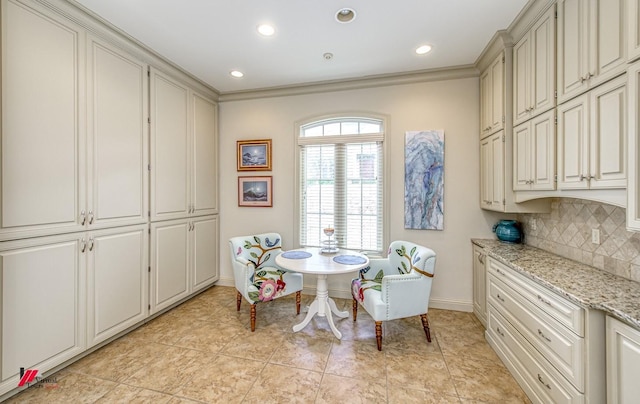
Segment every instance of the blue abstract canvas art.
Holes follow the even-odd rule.
[[[432,130],[428,131],[406,131],[405,142],[405,229],[420,229],[443,230],[444,214],[443,204],[444,190],[444,130]]]

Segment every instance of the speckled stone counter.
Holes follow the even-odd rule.
[[[537,248],[519,244],[510,244],[492,239],[472,239],[473,243],[483,247],[489,256],[507,265],[527,277],[574,302],[586,308],[601,310],[636,328],[640,329],[640,283],[607,273],[590,266],[553,254]]]

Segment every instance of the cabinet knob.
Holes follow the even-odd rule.
[[[94,240],[95,239],[91,238],[89,240],[89,251],[92,251],[94,246]]]
[[[82,238],[81,241],[81,253],[84,253],[86,249],[86,243],[84,238]]]
[[[94,215],[92,211],[93,210],[89,210],[88,214],[89,220],[89,224],[92,224],[94,219]]]
[[[85,225],[86,221],[86,215],[84,210],[82,210],[80,214],[81,220],[81,225]]]

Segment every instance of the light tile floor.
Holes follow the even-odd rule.
[[[256,331],[252,333],[249,327],[249,304],[244,300],[240,312],[236,311],[235,288],[215,286],[210,289],[78,361],[53,375],[56,381],[41,388],[30,388],[9,399],[7,403],[226,403],[434,403],[531,403],[485,340],[482,327],[473,314],[433,309],[429,311],[432,343],[427,343],[419,317],[383,323],[383,352],[377,352],[373,319],[360,307],[356,323],[351,318],[337,320],[337,327],[344,333],[341,341],[334,337],[325,319],[315,317],[310,324],[296,334],[290,328],[304,318],[304,313],[296,317],[294,297],[290,296],[258,305]],[[339,308],[351,311],[351,299],[335,299]],[[303,294],[303,312],[315,297]]]

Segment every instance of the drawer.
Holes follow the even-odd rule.
[[[585,402],[585,396],[577,390],[551,366],[547,363],[534,348],[529,345],[504,317],[494,309],[489,309],[487,328],[490,340],[494,342],[497,349],[515,369],[509,369],[518,373],[529,388],[523,387],[525,391],[535,397],[530,397],[533,402],[548,403],[563,403],[580,404]]]
[[[502,263],[495,260],[489,257],[488,264],[488,272],[507,284],[540,309],[570,329],[578,335],[584,338],[584,309],[538,284],[532,280],[525,277]]]
[[[520,333],[535,348],[581,392],[585,392],[584,349],[584,340],[524,298],[513,289],[498,279],[494,275],[490,275],[489,286],[489,301]]]

